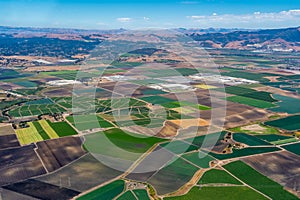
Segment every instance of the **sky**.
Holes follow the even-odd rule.
[[[75,0],[0,0],[0,26],[37,27],[62,28],[101,29],[117,29],[121,28],[130,29],[147,29],[152,28],[156,29],[175,28],[251,28],[255,29],[262,28],[274,28],[295,27],[300,26],[300,0],[177,0]]]

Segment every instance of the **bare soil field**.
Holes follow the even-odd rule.
[[[169,120],[169,122],[175,124],[177,126],[181,127],[182,129],[186,129],[193,126],[208,126],[209,124],[206,120],[199,118],[195,118],[193,119],[181,119],[173,120]]]
[[[46,183],[32,179],[31,179],[24,181],[5,186],[2,188],[20,193],[21,194],[29,196],[40,199],[49,200],[61,200],[70,199],[79,194],[80,194],[80,192],[69,189],[62,187],[57,186]]]
[[[26,146],[4,150],[0,150],[0,161],[1,159],[0,168],[0,174],[1,172],[0,181],[0,185],[3,185],[19,181],[25,179],[40,175],[45,174],[46,172],[42,164],[34,150],[34,148],[37,146],[33,145],[30,145]]]
[[[74,190],[82,192],[90,189],[105,182],[117,177],[122,174],[122,173],[107,166],[103,164],[98,160],[94,158],[91,154],[87,154],[69,165],[66,166],[53,173],[48,175],[42,176],[36,179],[37,180],[55,185],[65,187]]]
[[[299,161],[300,157],[296,155],[286,151],[282,152],[278,152],[265,155],[257,155],[241,159],[245,162],[254,168],[261,173],[269,177],[284,186],[291,191],[295,192],[300,198],[300,174]]]
[[[73,65],[71,66],[42,66],[28,67],[25,69],[23,70],[26,72],[38,72],[55,71],[63,71],[61,70],[65,71],[67,70],[68,71],[79,70],[80,68],[81,67],[77,65]]]
[[[1,136],[0,134],[0,149],[3,149],[16,147],[20,146],[19,142],[16,136],[17,135],[5,135]]]
[[[48,171],[51,172],[64,166],[84,155],[86,153],[82,148],[82,142],[80,138],[78,137],[65,137],[61,138],[50,140],[39,142],[37,144],[37,148],[38,146],[37,152],[40,156]]]
[[[14,130],[10,124],[1,124],[0,127],[0,136],[5,135],[10,135],[15,134]]]

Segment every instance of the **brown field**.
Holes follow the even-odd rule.
[[[300,174],[299,161],[300,157],[296,155],[286,151],[282,152],[278,152],[265,155],[257,155],[241,159],[245,162],[254,168],[261,173],[269,177],[284,186],[291,191],[295,192],[300,198]]]
[[[199,118],[195,118],[193,119],[181,119],[173,120],[169,120],[169,122],[175,124],[175,125],[180,127],[184,129],[186,129],[193,126],[208,126],[209,124],[206,120]]]
[[[26,200],[39,200],[36,198],[32,197],[18,193],[10,190],[2,189],[1,192],[1,196],[4,200],[8,200],[12,199],[11,200],[15,199]]]
[[[5,135],[1,136],[0,134],[0,149],[11,148],[20,146],[19,142],[16,136],[17,135]]]
[[[0,124],[0,136],[5,135],[10,135],[15,134],[15,132],[11,125],[9,124]]]
[[[36,176],[41,175],[46,173],[46,172],[41,162],[33,149],[37,147],[34,145],[29,145],[27,146],[19,147],[11,149],[4,150],[0,150],[0,161],[1,159],[0,168],[1,175],[0,178],[0,185],[4,185],[26,179]]]
[[[50,140],[39,142],[37,144],[37,148],[38,146],[37,152],[40,156],[42,159],[45,166],[49,172],[51,172],[62,167],[62,166],[66,165],[84,155],[85,151],[81,148],[82,143],[81,139],[78,137],[65,137],[61,138]]]
[[[72,96],[72,90],[74,89],[70,88],[69,88],[65,86],[62,88],[52,87],[50,90],[50,88],[45,91],[42,92],[44,96],[53,97],[69,96]]]
[[[179,126],[175,124],[168,121],[167,120],[164,124],[164,127],[155,135],[158,137],[171,137],[176,136],[178,132]]]
[[[262,87],[254,88],[258,91],[263,91],[273,93],[273,94],[277,94],[290,97],[294,98],[298,98],[298,99],[300,98],[299,95],[297,95],[292,92],[291,92],[277,88],[273,87],[265,86],[266,87]]]
[[[98,160],[94,158],[91,154],[87,154],[82,157],[74,162],[58,170],[53,173],[37,178],[37,180],[59,186],[65,187],[73,190],[80,191],[85,191],[90,189],[96,186],[104,183],[108,181],[121,175],[122,173],[107,166],[103,164]]]

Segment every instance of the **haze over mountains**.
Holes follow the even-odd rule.
[[[202,29],[186,29],[182,28],[174,29],[173,30],[186,34],[198,42],[201,47],[210,48],[224,48],[231,49],[248,50],[266,52],[275,52],[273,51],[287,52],[300,51],[300,27],[295,27],[293,28],[271,29],[260,30],[242,29],[235,28],[235,29],[216,28]],[[85,38],[81,36],[97,34],[100,38],[103,35],[118,34],[126,31],[125,29],[103,30],[94,30],[72,29],[46,28],[12,27],[0,26],[0,33],[2,36],[0,40],[8,36],[12,37],[23,38],[21,37],[54,38],[65,39],[67,34],[72,36],[67,37],[67,39],[73,40],[72,39]],[[65,37],[58,36],[63,33]],[[74,37],[75,34],[79,37]]]

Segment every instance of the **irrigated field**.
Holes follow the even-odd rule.
[[[213,184],[217,183],[228,184],[242,185],[240,182],[228,173],[226,171],[218,169],[212,169],[208,171],[204,173],[204,174],[199,181],[198,184]]]
[[[201,200],[210,200],[214,199],[231,200],[235,199],[252,200],[264,200],[268,199],[253,190],[247,187],[243,186],[229,186],[227,187],[194,187],[186,194],[182,196],[164,198],[164,199],[169,200],[192,200],[201,198]]]
[[[291,131],[300,129],[300,115],[293,115],[295,116],[291,116],[284,118],[272,121],[265,122],[266,125],[271,126],[278,128],[287,130]]]
[[[125,184],[123,180],[117,180],[102,187],[93,191],[78,198],[76,199],[79,200],[83,200],[100,199],[111,200],[113,199],[121,193],[125,188]]]
[[[224,166],[224,168],[231,172],[234,175],[240,179],[244,182],[273,199],[290,199],[288,200],[298,199],[297,197],[282,188],[284,187],[282,186],[263,175],[258,172],[246,164],[240,161],[235,161],[237,162],[230,163]]]

